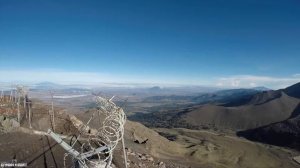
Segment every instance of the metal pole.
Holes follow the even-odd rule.
[[[18,94],[16,89],[15,91],[15,97],[14,102],[16,105],[17,101],[17,96]]]
[[[12,101],[13,91],[11,89],[9,101],[11,102]]]
[[[26,94],[27,93],[23,92],[23,105],[26,119],[28,116],[27,108],[26,107],[27,103],[26,100],[27,102],[26,98]]]
[[[17,113],[18,117],[17,115],[18,121],[20,124],[20,96],[19,94],[18,99],[17,107],[18,115]]]
[[[31,123],[31,102],[28,102],[28,108],[29,118],[28,119],[29,123],[29,127],[32,128]]]
[[[105,167],[105,168],[109,168],[111,164],[112,160],[112,153],[110,151],[109,156],[106,166]]]
[[[53,127],[53,131],[55,131],[55,116],[54,109],[53,96],[54,95],[52,91],[50,92],[51,96],[51,100],[52,112],[52,121]]]
[[[124,138],[122,135],[122,140],[123,152],[124,156],[125,168],[127,168],[127,154],[125,149],[125,145]]]
[[[1,97],[0,97],[2,101],[3,97],[3,90],[1,90]]]
[[[75,158],[77,158],[77,155],[78,157],[80,153],[74,149],[60,138],[60,137],[49,129],[48,130],[48,134],[61,146],[69,153]]]
[[[12,103],[11,101],[12,105],[15,101],[15,92],[16,91],[12,90]]]

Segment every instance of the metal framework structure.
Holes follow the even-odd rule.
[[[66,157],[71,157],[74,162],[75,167],[85,168],[100,167],[107,168],[111,167],[113,155],[113,152],[119,142],[122,142],[123,151],[125,163],[125,168],[127,168],[127,158],[124,141],[124,127],[126,120],[126,116],[122,108],[116,105],[112,100],[114,97],[107,99],[99,96],[95,96],[98,107],[97,111],[94,111],[86,123],[79,120],[74,115],[69,115],[71,121],[78,131],[80,133],[70,145],[62,140],[66,137],[55,133],[55,121],[53,97],[54,97],[54,92],[50,91],[51,99],[51,105],[49,111],[49,116],[52,128],[48,130],[47,134],[61,146],[66,150],[64,161],[65,166]],[[26,87],[19,85],[15,85],[0,91],[0,100],[2,104],[4,102],[9,104],[17,110],[17,120],[20,124],[25,117],[28,120],[29,128],[32,128],[31,124],[32,116],[32,108],[31,110],[32,103],[28,95],[28,90]],[[80,148],[75,149],[75,144],[80,144],[78,141],[84,139],[83,143]],[[96,122],[96,126],[91,124]]]
[[[127,168],[127,160],[125,148],[124,143],[124,127],[126,120],[126,116],[122,108],[118,107],[117,105],[112,102],[112,97],[111,99],[107,99],[97,96],[96,100],[98,104],[99,108],[97,111],[98,115],[94,112],[89,119],[85,124],[79,120],[74,116],[71,115],[70,119],[73,123],[80,133],[75,140],[72,145],[69,145],[65,142],[64,142],[60,136],[49,129],[48,134],[67,151],[64,159],[65,161],[67,156],[71,156],[73,160],[77,163],[79,167],[85,168],[96,167],[101,167],[110,168],[113,156],[113,151],[116,147],[119,141],[122,141],[124,156],[125,163],[125,167]],[[104,120],[99,128],[91,128],[89,125],[93,119],[95,121],[100,121],[100,116],[101,114],[105,116]],[[86,138],[86,143],[81,145],[81,152],[74,149],[74,146],[81,136],[82,137]],[[83,153],[84,149],[90,149],[87,151]]]
[[[21,122],[20,105],[21,101],[21,97],[23,97],[23,106],[25,114],[25,118],[29,118],[29,124],[31,128],[31,118],[28,117],[31,117],[31,114],[27,114],[32,111],[28,109],[30,108],[31,107],[27,105],[29,105],[28,101],[29,103],[28,94],[28,89],[26,87],[19,85],[16,86],[17,98],[17,111],[18,109],[17,119],[19,123]],[[27,108],[28,106],[29,108]]]

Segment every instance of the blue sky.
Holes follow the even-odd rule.
[[[85,82],[152,83],[198,85],[206,85],[222,87],[250,87],[263,85],[273,88],[280,88],[300,81],[300,1],[296,0],[234,0],[186,1],[182,0],[116,1],[111,0],[103,1],[85,1],[71,0],[67,1],[15,0],[0,0],[0,77],[2,81],[19,81],[34,82],[46,80],[56,82]]]

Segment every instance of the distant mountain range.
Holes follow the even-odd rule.
[[[215,94],[221,95],[223,91],[224,92],[224,97],[227,91],[228,93],[226,94],[231,94],[230,92],[235,93],[237,94],[235,95],[232,94],[233,97],[237,95],[240,95],[239,91],[242,92],[255,92],[271,90],[267,88],[262,86],[260,87],[256,87],[248,89],[235,89],[225,90],[220,88],[204,86],[172,86],[166,87],[156,86],[136,85],[132,84],[132,86],[129,84],[109,84],[87,85],[64,85],[46,81],[39,83],[35,84],[30,88],[33,90],[54,90],[59,89],[57,90],[70,89],[85,89],[83,90],[90,89],[95,89],[102,90],[100,89],[107,90],[105,89],[114,90],[125,90],[133,92],[135,91],[138,92],[150,93],[155,95],[156,94],[162,96],[170,96],[171,100],[172,98],[172,94],[177,96],[184,95],[184,96],[191,95],[195,96],[196,95],[200,93],[202,94],[205,93],[214,93],[218,91],[222,91],[221,92]],[[202,99],[201,97],[198,98]],[[244,93],[247,94],[249,93]],[[155,98],[157,97],[152,97]]]
[[[63,85],[62,85],[50,82],[40,82],[42,83],[38,83],[31,89],[38,90],[47,90],[58,89],[62,89],[67,88]]]
[[[229,129],[237,131],[252,129],[283,121],[288,119],[293,115],[295,110],[300,102],[299,95],[299,83],[284,89],[263,91],[254,89],[235,89],[218,91],[213,93],[202,94],[198,96],[159,96],[146,98],[143,102],[168,101],[181,101],[183,100],[195,103],[190,106],[181,110],[164,112],[155,112],[148,114],[136,114],[135,116],[131,116],[131,119],[142,122],[148,126],[173,127],[202,128],[206,128]]]
[[[259,87],[253,87],[252,89],[260,91],[266,91],[273,90],[263,86],[257,86]]]
[[[298,103],[298,104],[294,109],[290,116],[286,119],[278,122],[273,123],[253,129],[238,132],[237,135],[245,137],[251,140],[258,141],[275,145],[292,147],[297,149],[300,150],[300,103]],[[291,97],[300,98],[300,83],[291,86],[285,89],[280,90]]]
[[[215,105],[211,104],[203,105],[199,107],[194,109],[189,112],[182,115],[182,120],[192,125],[198,126],[204,124],[209,124],[215,126],[215,127],[228,128],[236,130],[244,130],[248,129],[255,128],[288,119],[293,113],[297,107],[300,101],[299,97],[300,83],[292,86],[285,89],[264,91],[253,94],[242,94],[234,95],[235,98],[230,98],[228,102],[222,105]]]
[[[236,102],[234,103],[238,103],[249,101],[252,97],[254,95],[261,92],[260,90],[252,89],[230,89],[228,90],[222,90],[213,92],[205,93],[199,93],[196,95],[161,95],[148,97],[143,100],[143,102],[147,103],[160,102],[172,102],[183,101],[190,102],[194,104],[198,104],[213,103],[226,105],[225,104]]]

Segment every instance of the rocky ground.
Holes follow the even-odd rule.
[[[162,128],[150,129],[137,122],[127,121],[125,125],[125,139],[126,153],[128,157],[127,162],[128,167],[133,168],[218,168],[232,168],[249,167],[253,168],[268,167],[275,167],[293,168],[300,167],[291,158],[297,156],[297,152],[289,149],[255,143],[238,137],[223,135],[208,131],[199,131],[184,129],[170,129]],[[63,167],[65,151],[47,135],[43,134],[47,129],[52,127],[48,113],[49,111],[47,106],[39,105],[33,105],[32,109],[33,113],[32,129],[29,129],[27,120],[23,120],[20,125],[16,122],[16,118],[5,115],[0,116],[1,131],[0,142],[0,162],[9,162],[13,160],[27,163],[29,167]],[[62,109],[56,109],[55,117],[56,115],[55,132],[70,137],[77,133],[76,129],[68,119],[68,114]],[[113,161],[114,167],[120,168],[124,168],[124,158],[121,144],[119,143],[114,152],[113,157]],[[84,122],[88,120],[93,110],[75,115],[76,117]],[[66,167],[70,167],[74,164],[71,159],[67,157],[65,161]],[[91,122],[91,126],[96,128],[100,122]],[[66,143],[70,143],[70,139],[65,139]],[[79,149],[79,146],[74,147]],[[83,143],[83,141],[78,142]]]

